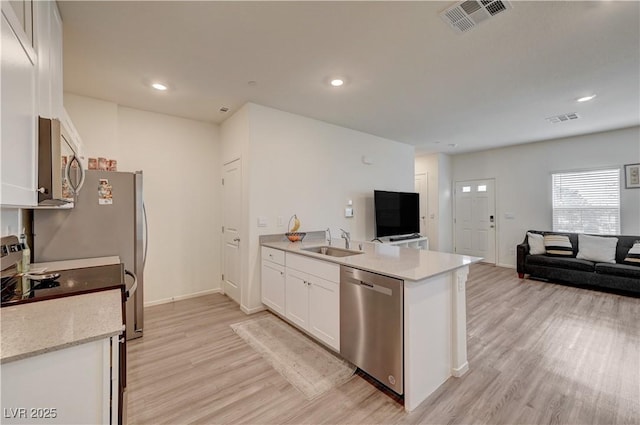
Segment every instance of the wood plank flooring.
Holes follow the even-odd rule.
[[[212,295],[146,308],[144,338],[128,342],[128,415],[130,424],[212,424],[233,423],[256,424],[346,423],[425,424],[640,424],[640,299],[517,278],[515,270],[479,264],[472,266],[467,287],[468,351],[470,370],[463,378],[451,378],[411,414],[405,413],[402,405],[361,376],[355,375],[349,382],[313,401],[308,401],[232,331],[229,325],[250,318],[225,296]]]

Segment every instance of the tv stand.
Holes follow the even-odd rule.
[[[428,237],[409,235],[408,236],[398,237],[391,237],[388,239],[383,239],[382,242],[386,244],[409,248],[428,250],[429,248],[429,242]]]

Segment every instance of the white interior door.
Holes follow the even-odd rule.
[[[428,214],[428,194],[427,177],[427,173],[415,174],[415,190],[419,195],[420,223],[420,234],[423,236],[427,236],[428,228],[427,216]]]
[[[224,165],[223,170],[223,273],[223,281],[222,288],[224,293],[236,302],[240,304],[241,300],[241,284],[240,261],[241,225],[242,210],[241,199],[241,160],[239,159]]]
[[[495,192],[495,182],[492,178],[485,180],[479,180],[456,182],[455,187],[455,253],[480,257],[486,262],[496,264],[495,239],[496,235]]]

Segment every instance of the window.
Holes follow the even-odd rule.
[[[553,231],[558,231],[599,234],[620,234],[620,169],[601,169],[588,171],[560,173],[552,174]]]

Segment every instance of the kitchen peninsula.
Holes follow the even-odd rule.
[[[344,270],[356,270],[395,280],[401,287],[401,348],[403,384],[399,389],[393,388],[398,378],[384,375],[375,377],[381,382],[404,396],[405,411],[412,411],[451,376],[460,377],[468,370],[466,336],[466,302],[465,287],[470,264],[478,262],[481,258],[374,243],[352,243],[351,250],[343,250],[344,241],[332,240],[330,245],[322,238],[290,243],[282,235],[262,236],[262,301],[269,309],[303,330],[331,349],[344,355],[345,350],[340,345],[340,334],[346,324],[340,322],[343,318],[340,312],[345,283]],[[290,269],[309,277],[304,279],[307,286],[317,286],[334,296],[324,294],[321,300],[308,300],[310,306],[322,305],[314,318],[312,309],[308,313],[307,327],[296,319],[300,314],[290,315],[289,283],[294,285]],[[367,282],[360,283],[370,287]],[[377,291],[386,291],[381,287]]]

